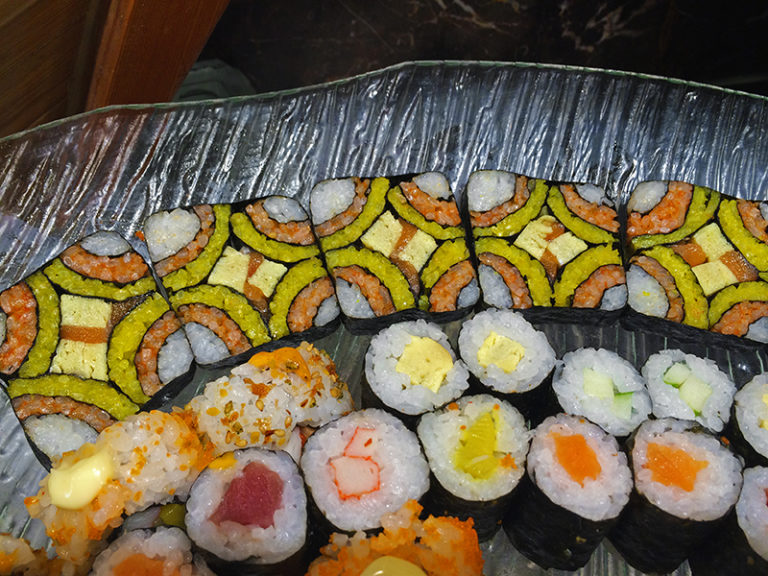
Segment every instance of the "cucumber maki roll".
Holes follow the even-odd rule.
[[[697,546],[704,543],[718,528],[737,500],[742,486],[741,462],[719,439],[704,431],[697,431],[695,423],[666,418],[658,420],[648,420],[638,428],[630,439],[631,463],[635,484],[635,489],[625,510],[609,537],[612,543],[630,565],[643,572],[667,573],[675,570]]]
[[[484,302],[487,306],[518,309],[556,307],[600,309],[609,314],[624,308],[627,299],[626,280],[618,247],[619,222],[613,202],[602,188],[594,185],[549,182],[498,170],[481,170],[472,174],[468,182],[466,196]]]
[[[620,437],[627,436],[648,417],[651,411],[651,401],[643,379],[633,365],[614,352],[602,349],[588,348],[566,353],[554,372],[552,387],[563,410],[568,413],[582,416],[599,425],[610,434]]]
[[[114,232],[101,231],[85,237],[21,282],[0,293],[4,331],[0,355],[0,371],[9,376],[7,392],[29,438],[45,464],[87,441],[93,441],[101,430],[137,411],[142,406],[151,407],[174,395],[189,378],[193,370],[191,349],[177,317],[159,292],[148,266],[128,242]]]
[[[728,438],[732,441],[734,448],[744,457],[748,464],[758,465],[768,465],[768,372],[757,375],[737,392],[734,397],[732,416],[727,433]]]
[[[535,430],[527,462],[527,472],[504,519],[504,528],[514,546],[528,558],[545,568],[575,570],[585,565],[608,531],[615,525],[632,489],[631,473],[624,453],[619,450],[617,441],[596,425],[574,416],[560,414],[546,419]]]
[[[401,318],[427,314],[446,319],[467,313],[479,298],[476,274],[471,261],[458,209],[445,176],[436,171],[412,176],[373,179],[347,178],[322,181],[313,187],[310,198],[312,221],[328,266],[335,280],[337,293],[346,320],[353,329],[365,331],[375,329],[384,318],[396,314]]]
[[[463,519],[472,518],[480,541],[488,540],[496,533],[513,493],[525,471],[525,460],[531,435],[522,415],[508,403],[489,395],[464,396],[439,411],[424,414],[419,421],[418,435],[427,457],[434,478],[426,498],[425,508],[434,514],[455,516]]]
[[[737,574],[745,576],[758,576],[768,573],[768,506],[765,501],[768,490],[768,468],[758,467],[745,470],[742,490],[735,507],[724,523],[716,546],[708,543],[697,548],[689,557],[689,563],[694,576],[717,576],[723,574]]]
[[[185,524],[189,535],[198,548],[204,550],[211,566],[218,571],[254,574],[303,574],[307,564],[302,557],[307,535],[307,504],[304,486],[298,467],[287,453],[251,448],[226,453],[210,463],[197,479],[192,487],[186,506]]]
[[[657,418],[670,417],[696,421],[714,432],[721,432],[729,420],[731,407],[736,389],[735,385],[726,374],[721,371],[713,360],[700,358],[694,355],[685,353],[680,350],[664,350],[650,356],[643,367],[642,372],[647,384],[653,407],[653,413]]]

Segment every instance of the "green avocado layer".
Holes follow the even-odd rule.
[[[55,290],[44,274],[39,271],[27,277],[26,282],[32,291],[37,303],[38,315],[38,330],[37,335],[25,361],[21,366],[18,375],[22,378],[32,378],[44,374],[49,368],[58,343],[60,322],[59,298]]]
[[[499,238],[481,238],[476,243],[475,250],[478,255],[487,252],[495,254],[504,258],[517,268],[524,278],[535,306],[552,306],[552,289],[545,270],[541,263],[532,257],[525,251]]]
[[[250,219],[246,214],[238,212],[231,216],[232,229],[234,234],[247,245],[270,259],[285,262],[295,262],[319,255],[319,248],[314,244],[306,246],[296,245],[275,240],[267,236],[256,229]]]
[[[535,180],[535,184],[534,188],[525,204],[517,210],[492,226],[484,227],[473,227],[472,232],[475,238],[492,236],[499,237],[507,237],[518,233],[533,219],[538,216],[545,204],[547,198],[549,187],[545,180]]]
[[[389,180],[385,178],[375,178],[371,184],[366,203],[361,212],[353,222],[330,235],[319,238],[320,247],[325,252],[346,246],[357,240],[373,223],[384,210],[387,193],[389,189]]]
[[[602,266],[614,264],[622,265],[621,257],[617,249],[609,245],[604,244],[591,248],[580,254],[574,259],[566,264],[562,270],[560,276],[554,287],[554,306],[567,307],[571,306],[574,292],[595,271]]]
[[[761,301],[768,302],[768,283],[759,281],[745,282],[727,287],[716,294],[711,301],[709,309],[709,327],[714,326],[729,309],[740,302],[751,301]]]
[[[56,258],[44,270],[45,275],[54,283],[69,293],[86,296],[96,297],[113,300],[121,301],[150,292],[156,289],[155,281],[151,276],[147,276],[128,284],[121,286],[117,284],[83,276],[67,267],[60,258]]]
[[[768,245],[755,237],[744,225],[738,210],[738,201],[733,199],[724,199],[721,204],[718,213],[719,220],[724,233],[748,261],[760,271],[764,272],[768,271]]]
[[[618,234],[613,234],[579,217],[568,208],[563,195],[557,187],[553,185],[550,189],[547,203],[553,214],[565,227],[578,237],[587,242],[595,244],[606,243],[612,243],[618,240]]]
[[[388,200],[398,215],[424,232],[439,240],[446,240],[456,238],[464,237],[464,229],[460,226],[442,226],[436,222],[427,220],[423,215],[410,205],[399,187],[397,186],[389,190],[388,195]]]
[[[269,325],[272,338],[277,339],[288,335],[290,330],[287,324],[287,315],[294,300],[301,290],[311,283],[320,278],[327,276],[327,272],[319,258],[310,258],[290,268],[277,285],[271,301],[269,305],[271,314]]]

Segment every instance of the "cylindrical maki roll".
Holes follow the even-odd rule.
[[[191,541],[182,530],[174,527],[168,528],[160,528],[154,530],[134,530],[121,535],[96,557],[90,574],[94,576],[107,576],[127,574],[145,574],[191,576],[214,576],[203,560],[193,555]]]
[[[560,404],[565,412],[586,417],[614,436],[627,436],[646,419],[651,411],[651,402],[644,381],[633,365],[615,353],[607,350],[588,348],[567,353],[557,367],[554,374],[552,386]]]
[[[714,432],[721,432],[730,417],[731,406],[736,389],[734,384],[727,375],[722,372],[714,361],[687,354],[679,350],[663,350],[650,356],[643,367],[642,374],[646,380],[653,407],[653,413],[657,418],[671,417],[696,421]]]
[[[727,436],[732,442],[735,449],[744,457],[748,464],[768,465],[768,373],[763,373],[755,376],[752,380],[741,388],[734,396],[733,414],[729,426]]]
[[[521,414],[507,402],[488,395],[464,396],[440,411],[423,414],[418,427],[418,434],[436,482],[432,482],[426,501],[427,510],[435,514],[456,516],[462,519],[473,518],[475,528],[481,541],[491,538],[497,531],[515,488],[525,472],[525,460],[530,438],[530,433]]]
[[[416,416],[439,407],[459,397],[469,386],[469,373],[462,361],[457,359],[447,336],[438,325],[420,320],[395,324],[378,333],[371,341],[365,359],[365,380],[363,384],[363,401],[373,407],[382,407],[405,416],[404,421],[409,424],[407,416]]]
[[[306,568],[301,552],[306,542],[307,524],[306,494],[298,467],[287,453],[252,448],[226,453],[210,463],[193,484],[186,506],[185,522],[189,536],[197,546],[210,554],[209,563],[215,568],[239,573],[262,574],[302,574]]]
[[[620,513],[628,501],[632,486],[631,473],[624,453],[620,451],[616,440],[597,426],[581,418],[562,414],[546,419],[536,428],[527,460],[527,472],[504,519],[504,529],[515,547],[528,558],[545,568],[575,570],[585,565],[600,542],[617,521]]]
[[[315,505],[326,519],[339,530],[348,532],[378,528],[384,514],[401,506],[410,499],[419,500],[429,487],[429,469],[415,434],[407,429],[400,420],[386,412],[376,409],[367,409],[348,414],[328,424],[310,436],[305,445],[301,460],[301,468]]]
[[[745,470],[743,487],[734,511],[731,512],[719,531],[716,543],[706,542],[693,551],[689,558],[689,563],[694,576],[718,576],[726,574],[737,574],[741,576],[763,576],[768,573],[768,505],[765,498],[768,493],[768,468],[751,468]]]
[[[738,498],[742,483],[741,461],[715,437],[703,431],[696,431],[698,424],[667,418],[658,420],[648,420],[637,429],[630,440],[631,458],[635,487],[629,503],[609,538],[615,547],[629,564],[641,571],[665,573],[675,570],[696,546],[704,542],[718,527]]]
[[[554,369],[556,356],[544,333],[537,330],[519,314],[512,311],[488,310],[479,313],[463,324],[459,335],[458,342],[461,357],[473,375],[483,386],[497,394],[501,394],[520,410],[527,418],[531,418],[537,422],[544,418],[541,412],[549,410],[548,400],[551,391],[548,386],[541,385]]]

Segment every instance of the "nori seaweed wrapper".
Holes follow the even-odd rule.
[[[753,550],[738,523],[736,512],[732,511],[727,517],[718,531],[716,542],[706,542],[696,548],[688,558],[691,569],[694,576],[717,576],[728,575],[751,576],[765,576],[768,572],[768,562]]]
[[[470,385],[465,395],[474,394],[489,394],[506,401],[520,411],[532,429],[539,425],[544,419],[561,411],[557,398],[552,388],[552,378],[555,370],[551,370],[547,375],[537,386],[525,392],[504,393],[486,385],[470,371],[469,381]]]
[[[535,484],[527,473],[519,485],[503,520],[503,527],[512,544],[525,556],[545,569],[576,570],[584,566],[589,560],[593,552],[616,523],[617,518],[597,522],[582,517],[553,503]]]

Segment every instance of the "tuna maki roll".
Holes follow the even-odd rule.
[[[666,573],[675,570],[697,546],[704,543],[717,529],[737,500],[742,485],[741,462],[719,439],[703,431],[697,431],[695,423],[666,418],[658,420],[648,420],[635,431],[630,443],[631,462],[635,484],[635,489],[625,510],[610,536],[611,542],[629,564],[640,571]]]
[[[581,418],[561,414],[546,419],[536,428],[527,460],[527,473],[520,486],[504,520],[504,528],[514,546],[528,558],[545,568],[575,570],[585,565],[608,531],[615,525],[632,489],[631,473],[624,453],[620,451],[616,440],[597,426]]]
[[[87,236],[21,282],[0,293],[4,331],[0,355],[0,371],[8,376],[8,392],[13,407],[34,447],[42,453],[44,464],[94,438],[106,427],[146,406],[156,405],[175,394],[192,373],[192,352],[178,319],[158,290],[148,266],[130,244],[116,233],[103,231]]]
[[[428,314],[446,318],[467,313],[479,298],[479,291],[475,271],[471,261],[458,209],[445,176],[435,171],[410,177],[377,178],[373,179],[349,178],[327,180],[316,184],[311,193],[310,206],[314,228],[329,269],[334,277],[341,308],[350,326],[357,330],[371,330],[380,325],[383,318],[396,314],[400,317]]]
[[[625,306],[627,297],[625,274],[619,250],[619,223],[614,203],[604,189],[591,184],[556,183],[498,170],[481,170],[472,174],[467,185],[467,203],[478,262],[483,299],[486,305],[501,308],[560,307],[598,309],[614,313]],[[584,318],[599,318],[594,313]]]

